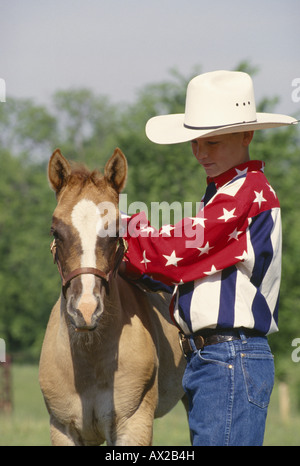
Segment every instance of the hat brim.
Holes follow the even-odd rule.
[[[257,117],[256,121],[236,124],[218,127],[201,129],[191,129],[184,126],[185,114],[176,114],[157,116],[150,119],[146,125],[146,136],[153,142],[159,144],[173,144],[187,142],[202,137],[219,135],[246,131],[250,131],[266,129],[295,124],[299,121],[294,118],[286,115],[265,113],[256,113]]]

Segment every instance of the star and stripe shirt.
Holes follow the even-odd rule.
[[[185,218],[174,225],[164,225],[158,230],[152,227],[143,212],[124,218],[125,234],[128,244],[126,258],[128,271],[138,272],[148,288],[167,291],[173,293],[170,309],[175,324],[187,335],[209,328],[234,328],[243,327],[256,330],[266,335],[276,332],[278,328],[278,307],[281,272],[281,224],[280,205],[276,194],[264,174],[264,162],[253,160],[240,165],[214,178],[207,178],[208,186],[196,216]]]

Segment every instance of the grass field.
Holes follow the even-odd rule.
[[[31,365],[13,365],[13,385],[14,409],[11,415],[0,415],[0,446],[50,446],[48,416],[38,384],[38,367]],[[300,446],[300,415],[292,406],[290,419],[284,424],[280,418],[278,406],[278,387],[275,386],[270,406],[265,438],[265,446]],[[173,411],[163,418],[155,421],[154,432],[154,446],[189,446],[188,426],[184,410],[180,402]]]

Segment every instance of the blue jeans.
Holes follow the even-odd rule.
[[[226,342],[204,347],[203,350],[196,351],[187,359],[187,365],[183,380],[183,387],[189,398],[189,424],[194,446],[257,446],[263,444],[266,418],[268,406],[274,383],[274,361],[266,338],[262,337],[247,338],[240,332],[241,340]]]

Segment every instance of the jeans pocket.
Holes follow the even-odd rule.
[[[245,353],[241,353],[241,361],[244,378],[249,402],[261,408],[266,408],[269,404],[270,399],[274,383],[274,360],[271,353],[255,353],[249,354]]]
[[[228,355],[227,351],[222,348],[218,345],[213,345],[208,348],[204,348],[204,350],[200,350],[197,352],[198,358],[202,363],[213,364],[221,366],[227,367],[231,360],[231,356],[229,355]],[[217,348],[214,347],[217,346]]]

